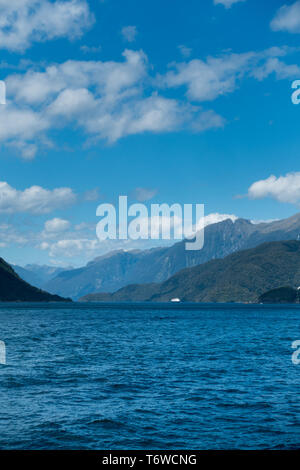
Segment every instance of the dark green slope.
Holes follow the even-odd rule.
[[[96,301],[167,301],[177,297],[184,301],[199,302],[257,302],[260,295],[269,290],[285,285],[296,287],[300,286],[300,241],[295,241],[265,243],[255,248],[238,252],[221,259],[210,261],[202,265],[191,268],[184,269],[163,283],[157,284],[128,286],[112,294],[97,294],[86,296],[81,300]]]
[[[39,289],[32,286],[21,279],[15,272],[10,265],[5,262],[1,257],[0,260],[0,301],[27,301],[32,302],[36,301],[45,302],[51,301],[55,302],[62,301],[68,300],[56,295],[52,295]]]
[[[299,303],[300,298],[299,291],[296,289],[289,287],[281,287],[279,288],[273,289],[263,294],[259,297],[259,302],[262,303],[268,304],[283,303]]]

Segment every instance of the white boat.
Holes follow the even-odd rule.
[[[180,302],[182,301],[178,298],[175,298],[171,299],[171,302]]]

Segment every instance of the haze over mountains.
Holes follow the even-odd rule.
[[[52,302],[65,301],[68,299],[64,299],[56,295],[52,295],[48,293],[30,285],[19,277],[10,265],[5,262],[1,257],[0,259],[0,301],[17,301],[40,302]]]
[[[158,248],[142,251],[116,251],[97,258],[81,268],[62,271],[42,284],[43,289],[55,294],[76,299],[88,294],[98,292],[114,292],[121,288],[131,284],[155,283],[164,281],[182,269],[199,265],[217,258],[223,258],[230,254],[240,250],[255,247],[265,242],[288,240],[296,240],[300,238],[300,213],[294,216],[283,220],[267,223],[254,224],[244,219],[239,219],[234,222],[229,219],[206,227],[204,248],[199,251],[185,251],[185,241],[179,242],[170,247],[164,248]]]
[[[239,251],[230,255],[223,259],[212,260],[202,265],[184,269],[166,281],[158,284],[130,285],[112,294],[92,294],[83,298],[83,301],[126,302],[130,301],[151,302],[168,302],[175,298],[188,302],[259,302],[260,296],[267,291],[283,286],[300,287],[300,241],[293,240],[280,242],[268,242],[251,249]]]
[[[44,265],[31,264],[23,267],[15,265],[12,266],[15,272],[24,280],[34,286],[39,288],[43,288],[45,284],[55,277],[60,273],[71,268],[65,268],[55,267]]]

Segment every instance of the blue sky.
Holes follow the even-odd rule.
[[[300,108],[291,103],[291,83],[300,77],[300,1],[222,0],[164,0],[88,0],[12,0],[8,3],[0,0],[0,43],[1,57],[0,78],[6,82],[7,104],[0,107],[1,180],[0,189],[0,254],[11,263],[37,263],[79,265],[110,249],[136,247],[129,243],[101,243],[96,240],[96,208],[100,202],[116,203],[119,195],[128,195],[131,201],[144,200],[148,203],[204,203],[206,213],[231,214],[253,220],[266,220],[287,217],[299,211],[300,196],[299,143]]]

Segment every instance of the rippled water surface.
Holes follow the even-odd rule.
[[[0,449],[171,449],[300,448],[300,366],[293,365],[291,343],[300,338],[300,308],[293,307],[233,306],[175,306],[171,307],[138,305],[134,306],[72,305],[0,305],[0,339],[7,344],[7,365],[0,365]]]

